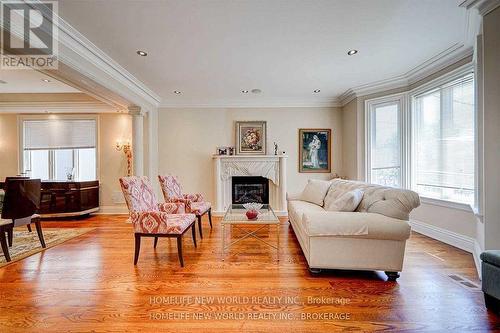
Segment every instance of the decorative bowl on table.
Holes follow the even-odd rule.
[[[243,204],[243,206],[247,211],[246,210],[246,215],[249,220],[253,220],[257,219],[259,213],[258,211],[261,207],[262,209],[263,204],[257,203],[245,203],[247,204]]]

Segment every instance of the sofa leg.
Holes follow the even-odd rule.
[[[312,275],[316,275],[320,274],[322,270],[318,268],[313,268],[309,267],[309,271]]]
[[[498,314],[500,314],[500,300],[497,299],[485,293],[484,294],[485,304],[486,308]]]
[[[388,281],[396,281],[400,276],[399,272],[392,272],[386,271],[385,274],[387,275],[388,279]]]

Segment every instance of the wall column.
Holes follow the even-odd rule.
[[[141,112],[141,108],[137,106],[132,106],[128,108],[129,112],[132,116],[132,143],[133,165],[133,174],[137,176],[144,176],[144,126],[143,115]]]

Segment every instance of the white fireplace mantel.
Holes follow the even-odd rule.
[[[282,215],[286,215],[286,155],[213,155],[213,159],[215,164],[214,172],[215,176],[216,200],[215,207],[215,214],[223,214],[231,203],[232,199],[232,193],[231,178],[235,176],[261,176],[270,180],[269,192],[270,202],[276,214]]]

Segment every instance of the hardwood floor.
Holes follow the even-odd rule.
[[[500,330],[500,318],[484,309],[482,292],[473,286],[479,283],[471,255],[467,253],[415,233],[408,243],[404,270],[397,282],[387,282],[383,272],[361,272],[331,271],[316,277],[310,275],[291,227],[285,220],[281,223],[281,261],[277,264],[275,251],[252,239],[246,240],[231,249],[224,262],[220,260],[220,221],[215,217],[212,231],[204,220],[204,237],[195,249],[190,238],[185,236],[184,247],[185,268],[179,266],[175,240],[160,239],[157,248],[153,250],[153,239],[143,241],[137,267],[133,265],[134,240],[131,225],[125,223],[126,216],[110,216],[94,216],[88,219],[76,221],[43,222],[43,227],[95,227],[94,231],[0,269],[0,332],[91,332],[166,331],[227,332],[233,331],[288,332],[330,332],[338,330],[363,331],[447,331],[460,332]],[[262,237],[270,236],[269,242],[274,242],[275,231],[265,229],[258,233]],[[466,287],[448,275],[472,281],[472,287]],[[238,235],[238,230],[232,230],[233,237]]]

